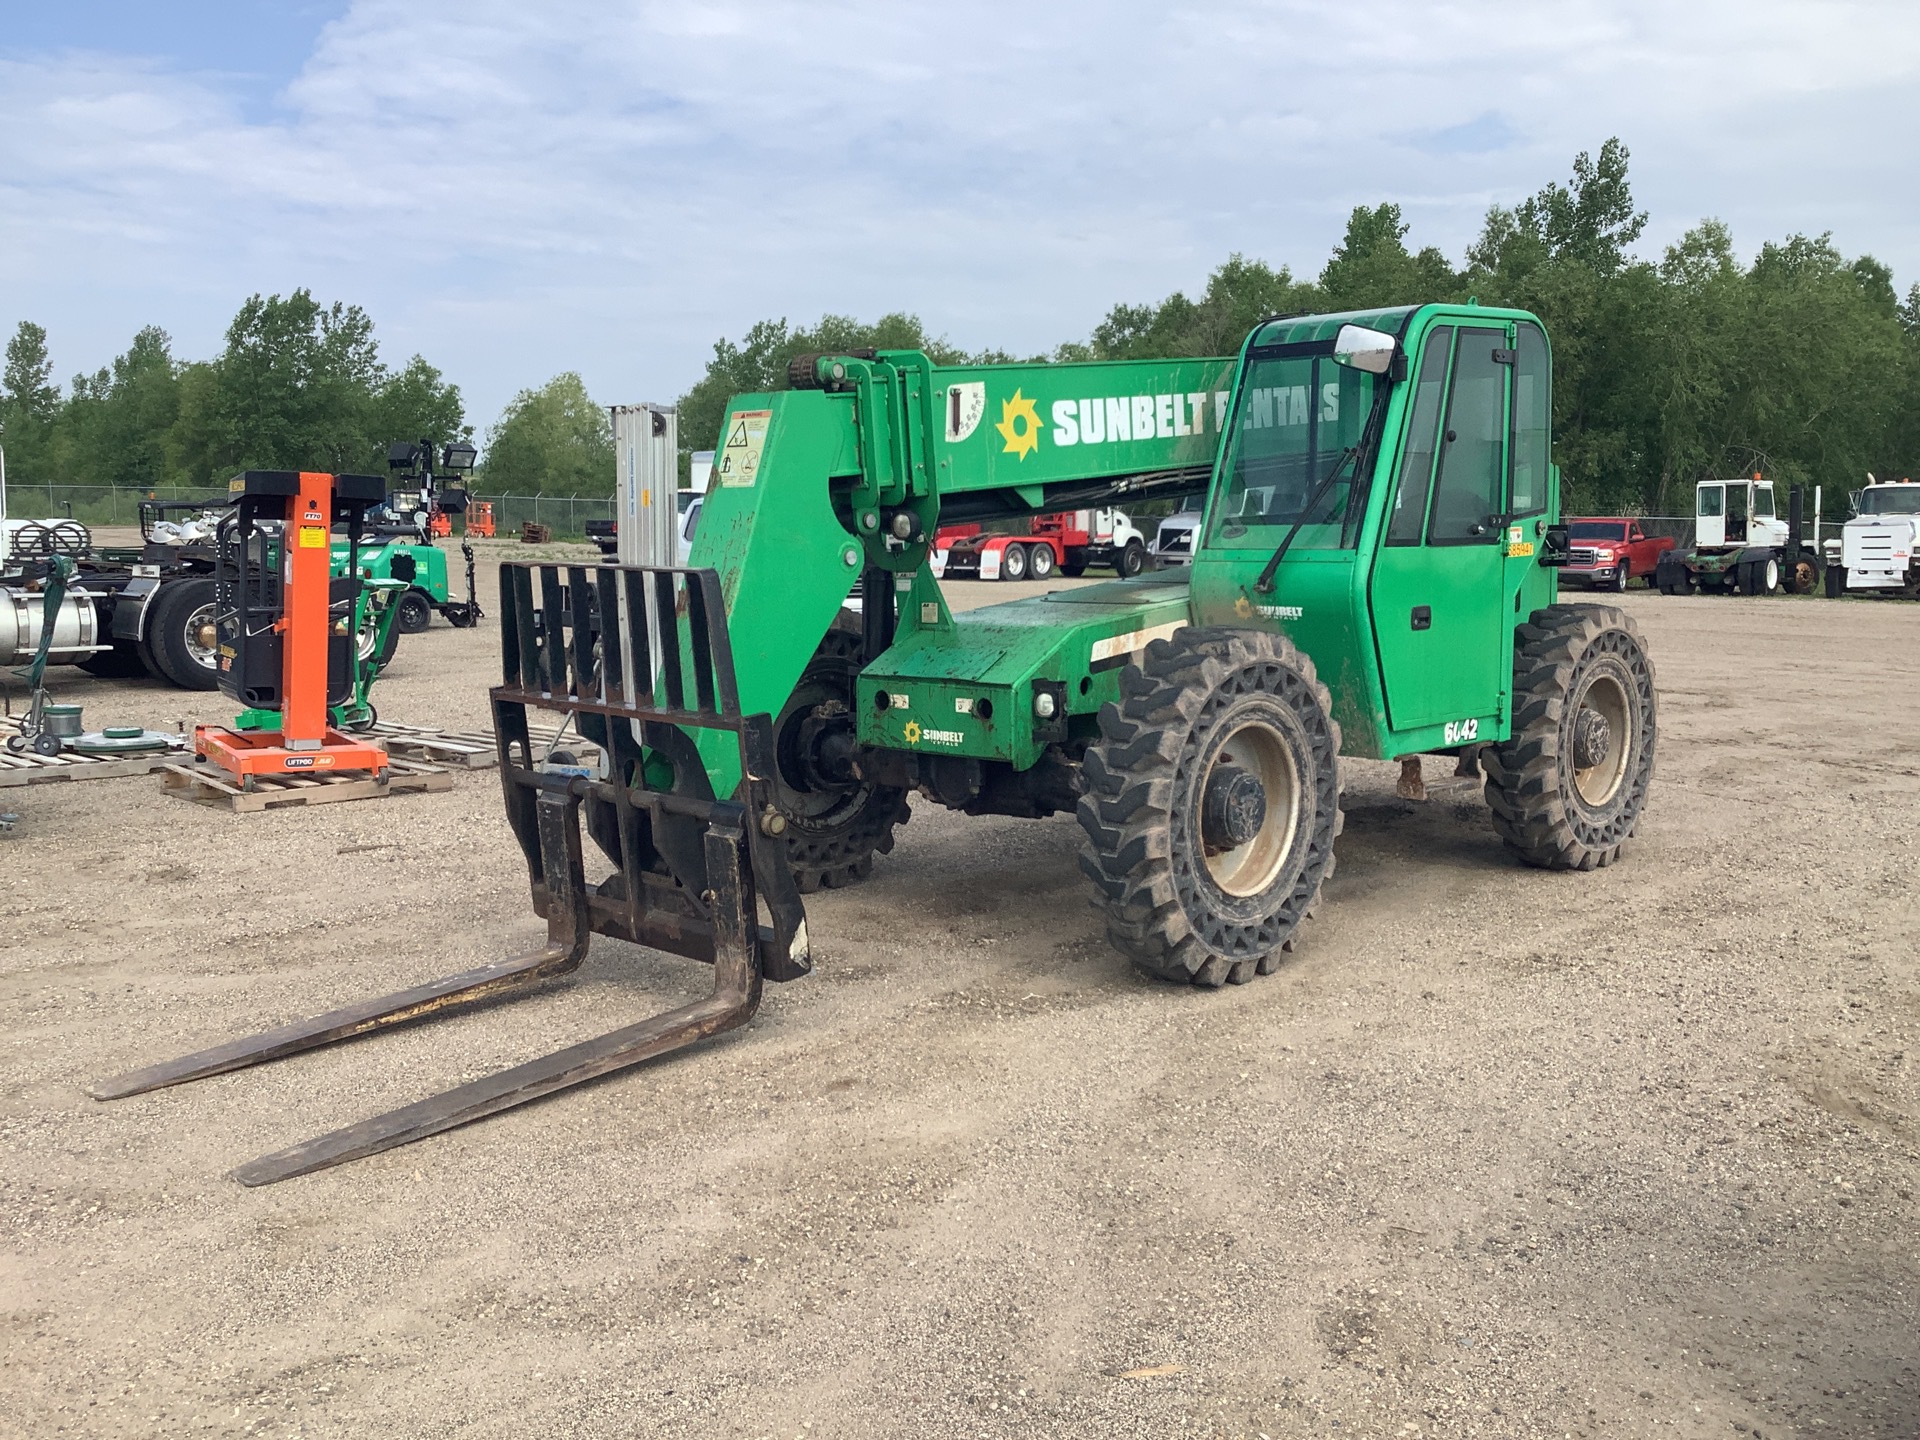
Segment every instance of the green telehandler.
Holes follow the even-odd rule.
[[[1551,361],[1546,331],[1531,314],[1466,304],[1267,320],[1233,358],[1054,365],[937,366],[919,352],[829,354],[794,361],[790,389],[730,401],[690,566],[502,566],[503,683],[491,692],[506,805],[550,939],[545,949],[122,1077],[95,1090],[104,1099],[232,1069],[538,982],[577,968],[595,931],[714,963],[715,989],[706,999],[247,1164],[235,1176],[262,1184],[405,1143],[675,1049],[746,1021],[766,979],[793,980],[810,970],[802,893],[861,880],[906,818],[909,792],[970,814],[1077,815],[1094,902],[1117,949],[1154,976],[1208,986],[1244,982],[1278,967],[1331,876],[1341,824],[1339,759],[1454,754],[1482,767],[1495,830],[1523,863],[1583,871],[1612,863],[1636,829],[1652,773],[1657,715],[1653,668],[1632,620],[1616,608],[1555,603],[1566,546],[1550,449]],[[936,527],[1203,491],[1208,496],[1191,566],[953,614],[927,562]],[[528,710],[556,710],[606,757],[596,775],[531,743]],[[596,886],[586,880],[581,820],[613,872]]]

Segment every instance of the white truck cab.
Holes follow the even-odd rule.
[[[1836,596],[1852,591],[1871,592],[1895,592],[1920,597],[1920,483],[1905,479],[1897,482],[1872,482],[1854,497],[1854,516],[1845,523],[1839,539],[1824,542],[1829,595]]]
[[[1773,482],[1761,479],[1701,481],[1696,490],[1695,547],[1703,549],[1718,549],[1736,546],[1780,548],[1788,542],[1788,524],[1776,514]]]

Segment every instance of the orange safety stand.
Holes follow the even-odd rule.
[[[196,726],[195,752],[239,778],[246,787],[251,777],[366,770],[384,780],[389,757],[382,745],[343,734],[328,725],[328,655],[331,626],[331,529],[334,513],[334,475],[301,472],[295,493],[285,496],[282,538],[282,611],[271,627],[281,638],[280,730],[276,731],[238,731],[222,726]],[[284,481],[285,475],[253,471],[230,482],[230,491],[258,495],[258,481]],[[228,645],[222,643],[222,668],[233,663]]]

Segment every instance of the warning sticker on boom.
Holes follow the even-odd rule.
[[[771,414],[770,410],[735,411],[729,418],[726,438],[714,466],[714,475],[722,485],[732,487],[749,487],[755,484]]]

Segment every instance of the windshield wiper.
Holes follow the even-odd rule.
[[[1349,461],[1373,453],[1380,443],[1380,427],[1387,414],[1387,392],[1393,387],[1386,385],[1375,385],[1372,405],[1367,411],[1366,423],[1360,427],[1360,439],[1342,451],[1331,469],[1300,508],[1300,516],[1280,539],[1253,584],[1255,595],[1272,595],[1273,577],[1294,541],[1334,484]],[[1355,484],[1359,483],[1359,471],[1357,465],[1354,472]]]
[[[1361,446],[1355,445],[1343,450],[1327,474],[1311,494],[1303,506],[1299,517],[1287,531],[1258,576],[1253,587],[1256,593],[1271,593],[1275,574],[1292,543],[1336,482],[1345,466],[1358,455]]]

